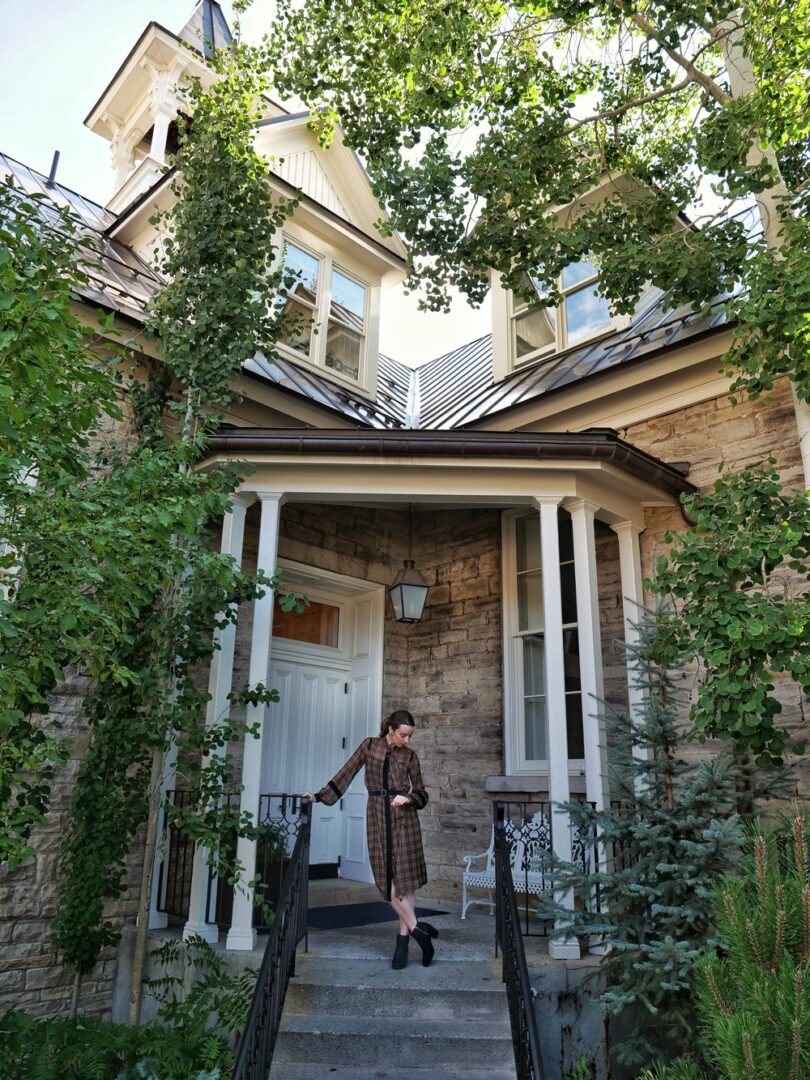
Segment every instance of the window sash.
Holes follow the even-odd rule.
[[[519,629],[518,579],[539,572],[539,548],[535,558],[526,545],[538,546],[539,542],[539,528],[536,537],[521,533],[524,541],[519,570],[518,533],[521,519],[530,519],[532,515],[512,511],[504,514],[503,525],[504,565],[504,705],[506,754],[507,770],[518,775],[548,774],[548,757],[530,757],[528,753],[537,752],[537,744],[547,754],[547,725],[540,739],[533,739],[528,727],[530,707],[537,710],[537,705],[545,699],[545,671],[540,673],[533,686],[527,685],[524,668],[526,649],[530,647],[528,639],[543,635],[544,627],[535,618]],[[566,723],[569,745],[568,772],[581,773],[585,768],[584,756],[581,687],[581,664],[578,659],[575,672],[571,671],[566,692]],[[574,598],[574,609],[564,613],[563,634],[576,634],[576,655],[579,659],[578,625]],[[571,586],[575,595],[574,561],[572,557],[561,559],[561,571],[570,566]],[[573,540],[561,534],[561,552],[567,556],[566,546]],[[571,756],[572,749],[583,756]]]
[[[282,339],[279,344],[295,358],[304,359],[314,366],[329,372],[334,377],[360,386],[364,385],[368,347],[368,327],[371,296],[371,285],[333,261],[329,255],[320,256],[296,238],[284,235],[284,242],[318,262],[318,278],[314,300],[296,291],[284,290],[281,295],[285,303],[305,308],[313,313],[306,349],[302,341]],[[362,314],[351,309],[352,287],[362,291]],[[341,284],[350,304],[340,304],[334,294],[341,289]],[[355,292],[353,299],[359,308],[360,296]],[[303,325],[299,332],[302,340],[305,332]]]
[[[533,307],[526,301],[516,298],[513,293],[509,293],[510,308],[509,322],[511,362],[514,368],[521,367],[544,357],[549,357],[569,347],[582,344],[609,332],[616,326],[615,319],[608,313],[608,322],[571,337],[568,328],[568,301],[577,295],[591,289],[598,281],[598,272],[594,272],[564,285],[564,272],[559,276],[558,283],[561,299],[559,304],[549,308]],[[518,324],[527,318],[527,312],[538,313],[544,311],[553,312],[548,317],[554,328],[555,340],[518,355]],[[603,298],[596,298],[599,304],[604,304]],[[588,264],[590,260],[581,260],[582,265]]]

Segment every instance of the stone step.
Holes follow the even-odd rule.
[[[379,1066],[409,1071],[415,1064],[424,1070],[446,1067],[461,1071],[465,1068],[480,1068],[482,1061],[494,1069],[508,1069],[513,1062],[512,1042],[508,1019],[497,1021],[446,1019],[413,1019],[410,1014],[410,998],[404,994],[399,1019],[395,1022],[389,1017],[284,1014],[274,1056],[278,1077],[286,1079],[286,1073],[280,1066],[285,1063],[302,1063],[325,1066]]]
[[[404,1070],[400,1067],[362,1066],[332,1066],[284,1062],[274,1064],[270,1072],[270,1080],[516,1080],[515,1068],[460,1067],[456,1068],[450,1065],[424,1068],[409,1066]]]
[[[449,961],[424,968],[417,962],[400,971],[393,970],[388,962],[372,963],[366,960],[325,958],[308,956],[297,960],[297,975],[290,980],[285,1001],[285,1010],[295,1014],[303,1013],[378,1016],[401,1016],[403,993],[409,995],[411,1015],[415,1017],[441,1019],[476,1017],[499,1019],[506,1015],[505,988],[501,980],[499,965],[492,961]]]

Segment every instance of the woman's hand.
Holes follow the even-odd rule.
[[[303,793],[302,798],[307,801],[312,802],[316,802],[315,795],[308,791]]]
[[[412,802],[410,796],[398,795],[393,798],[393,799],[391,804],[393,808],[397,808],[408,805]]]

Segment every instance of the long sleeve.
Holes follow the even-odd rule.
[[[360,745],[344,765],[335,775],[315,796],[315,800],[328,806],[334,805],[343,795],[360,769],[365,763],[366,754],[370,740],[366,739]]]
[[[417,755],[412,751],[408,764],[407,770],[411,788],[409,795],[415,809],[420,810],[426,806],[428,801],[428,794],[424,787],[419,761]]]

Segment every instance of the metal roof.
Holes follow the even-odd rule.
[[[682,344],[698,335],[723,327],[725,323],[724,298],[715,300],[707,312],[695,311],[688,305],[670,309],[663,292],[651,288],[644,296],[635,316],[627,328],[604,336],[597,340],[538,361],[497,381],[493,379],[491,335],[487,335],[442,356],[416,369],[417,391],[419,402],[419,427],[431,429],[453,429],[470,427],[494,415],[524,404],[593,375],[642,359],[655,352]]]
[[[70,210],[76,216],[88,283],[80,292],[89,303],[115,312],[141,324],[145,322],[147,301],[163,286],[162,278],[127,246],[104,235],[115,223],[117,217],[102,206],[57,183],[49,186],[44,175],[0,152],[0,175],[9,176],[25,193],[46,196],[35,203],[43,223],[51,228],[56,228],[56,217],[48,204]],[[378,401],[374,402],[280,356],[270,360],[260,353],[244,366],[247,373],[336,413],[364,427],[393,428],[403,427],[410,371],[390,358],[381,359]]]
[[[246,373],[342,416],[360,427],[376,429],[422,428],[430,430],[471,428],[482,421],[606,371],[637,361],[724,327],[724,298],[717,299],[705,313],[686,307],[670,308],[662,291],[652,288],[644,297],[628,327],[534,363],[496,382],[492,375],[492,335],[486,335],[414,369],[383,355],[379,359],[377,400],[371,400],[279,355],[270,360],[261,353],[245,365]],[[37,204],[41,218],[49,227],[56,227],[56,216],[48,205],[68,208],[77,217],[88,283],[81,293],[88,301],[143,325],[149,298],[163,286],[161,277],[127,246],[106,235],[115,225],[117,217],[99,204],[58,183],[49,186],[46,176],[0,153],[0,175],[8,175],[27,193],[47,196]]]

